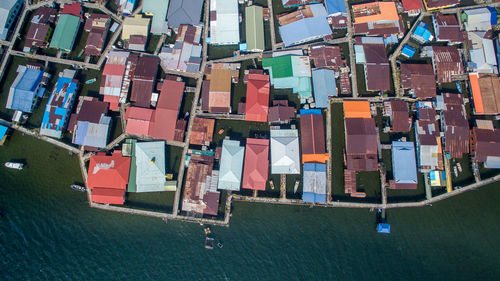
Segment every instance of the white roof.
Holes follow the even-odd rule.
[[[284,130],[271,130],[271,174],[300,174],[300,159],[299,152],[298,131],[294,129],[288,129]]]
[[[164,141],[156,141],[154,142],[140,142],[136,143],[135,148],[136,163],[137,169],[136,175],[137,192],[144,192],[165,191],[165,145]]]
[[[215,11],[216,15],[216,20],[210,19],[210,43],[217,44],[238,44],[240,40],[239,35],[239,23],[238,0],[210,0],[210,11]]]
[[[240,145],[240,141],[228,140],[224,140],[222,147],[221,161],[219,174],[218,189],[226,190],[239,191],[240,189],[243,164],[244,152],[244,147]]]

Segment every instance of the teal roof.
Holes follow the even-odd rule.
[[[275,89],[287,89],[292,88],[293,93],[297,93],[303,98],[307,98],[312,96],[311,73],[309,62],[309,57],[305,56],[292,56],[289,55],[283,56],[263,59],[263,68],[268,70],[270,74],[270,81]]]
[[[280,57],[264,58],[262,61],[263,68],[270,68],[271,79],[272,78],[280,78],[293,76],[292,61],[291,56],[278,56]]]
[[[154,15],[151,22],[151,27],[150,32],[153,34],[159,34],[166,33],[168,27],[165,23],[167,15],[169,3],[169,0],[144,0],[142,9],[143,13],[150,13]]]
[[[49,47],[52,48],[57,48],[69,52],[73,49],[74,42],[77,35],[80,23],[80,18],[73,15],[65,14],[60,15],[60,16]]]
[[[8,127],[1,125],[0,126],[0,140],[4,138],[5,137],[7,133]]]
[[[136,161],[136,192],[146,192],[165,191],[165,143],[162,141],[156,141],[154,142],[139,142],[135,144],[135,152],[134,150]]]
[[[241,181],[243,165],[244,147],[240,145],[240,141],[228,140],[224,140],[222,146],[221,163],[220,167],[218,189],[238,191],[240,190]]]

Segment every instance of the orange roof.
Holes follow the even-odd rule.
[[[367,101],[344,101],[344,114],[345,118],[371,118],[371,114],[370,103]]]
[[[190,144],[200,145],[204,145],[206,141],[212,142],[212,139],[215,123],[215,119],[210,119],[204,118],[194,117],[192,127],[191,135],[190,140]]]
[[[469,76],[470,83],[474,102],[474,108],[476,113],[479,114],[484,114],[483,102],[480,88],[479,83],[479,74],[477,73],[470,73]]]
[[[302,157],[302,163],[326,163],[327,160],[329,160],[329,154],[327,153],[323,154],[303,154]]]
[[[356,24],[365,23],[388,20],[399,20],[399,16],[397,11],[395,2],[372,2],[370,3],[360,4],[352,6],[352,11],[354,15],[354,23]]]
[[[97,188],[95,187],[104,188],[117,189],[125,191],[129,178],[131,157],[123,157],[121,151],[116,151],[110,156],[100,153],[90,157],[87,184],[90,189]]]

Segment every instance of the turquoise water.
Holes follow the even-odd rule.
[[[112,213],[89,208],[84,194],[71,190],[68,185],[81,179],[76,158],[63,151],[29,137],[14,134],[6,147],[0,147],[0,162],[16,159],[24,159],[29,167],[21,172],[0,168],[0,207],[5,215],[0,221],[0,280],[500,280],[500,225],[500,189],[498,185],[485,187],[425,208],[390,210],[388,216],[392,232],[389,236],[374,232],[375,213],[364,210],[313,208],[242,203],[234,203],[230,228],[213,227],[216,238],[224,243],[223,249],[205,250],[203,227],[195,224],[170,221],[166,224],[158,219]]]

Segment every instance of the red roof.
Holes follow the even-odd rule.
[[[179,110],[183,95],[183,91],[185,83],[171,80],[165,80],[163,83],[160,96],[158,101],[156,110],[154,111],[153,116],[150,134],[153,138],[167,140],[174,140],[175,136],[175,128]]]
[[[256,74],[249,74],[247,87],[247,91],[245,113],[245,120],[250,121],[255,121],[266,122],[267,120],[269,100],[269,94],[270,84],[268,75]]]
[[[265,190],[268,177],[269,157],[269,139],[259,139],[247,138],[245,157],[244,164],[244,168],[242,186],[243,188],[257,190]]]
[[[109,103],[109,106],[110,110],[114,111],[118,111],[119,97],[119,96],[104,95],[103,101]]]
[[[126,133],[134,134],[139,135],[149,135],[150,126],[153,113],[153,110],[151,109],[136,107],[129,107],[126,111],[125,118],[127,121],[126,129]]]
[[[97,187],[91,190],[91,201],[95,203],[108,204],[122,205],[124,203],[124,199],[125,191],[116,189],[108,188]]]
[[[405,11],[407,11],[418,10],[423,9],[423,5],[421,0],[402,0],[402,3]]]
[[[82,11],[81,3],[73,3],[71,4],[65,4],[64,7],[60,13],[61,14],[66,14],[73,15],[82,19],[81,11]]]
[[[126,66],[124,65],[118,65],[106,63],[104,67],[103,74],[101,75],[110,75],[119,76],[123,76],[125,69]]]

